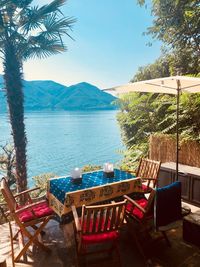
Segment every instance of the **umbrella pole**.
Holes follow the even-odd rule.
[[[180,80],[177,80],[177,103],[176,118],[176,181],[178,181],[178,171],[179,155],[179,111],[180,95]]]

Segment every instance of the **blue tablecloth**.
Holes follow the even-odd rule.
[[[106,178],[104,175],[102,170],[93,172],[86,173],[82,175],[82,182],[78,184],[72,182],[72,177],[67,177],[53,178],[49,180],[48,187],[48,194],[49,204],[52,209],[60,216],[67,214],[71,211],[71,206],[74,205],[77,207],[81,207],[83,204],[88,205],[95,203],[102,202],[106,200],[110,200],[121,196],[135,192],[142,192],[142,186],[141,179],[135,177],[129,173],[121,170],[115,169],[113,178]]]
[[[102,170],[93,172],[86,173],[82,175],[82,182],[78,184],[73,183],[71,177],[66,177],[55,179],[50,180],[50,193],[54,195],[63,205],[65,201],[65,197],[66,193],[94,187],[113,183],[125,180],[134,178],[135,177],[131,174],[122,170],[114,169],[114,177],[112,178],[106,178],[104,175]]]

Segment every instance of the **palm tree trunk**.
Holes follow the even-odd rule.
[[[4,79],[7,98],[7,102],[9,111],[11,128],[12,128],[12,132],[16,157],[16,178],[17,188],[18,192],[20,192],[27,189],[27,180],[26,157],[26,141],[27,141],[26,137],[24,121],[24,100],[22,80],[21,66],[19,61],[16,55],[15,49],[12,43],[7,40],[5,48],[4,67]]]

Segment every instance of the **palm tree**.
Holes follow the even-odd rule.
[[[63,0],[55,0],[48,4],[41,7],[35,6],[34,7],[30,6],[33,0],[0,0],[0,52],[3,58],[4,78],[5,90],[6,94],[15,151],[16,153],[16,179],[18,192],[27,189],[26,149],[26,145],[27,141],[24,120],[24,105],[23,85],[22,81],[23,75],[23,62],[28,59],[36,57],[41,58],[45,57],[65,51],[68,48],[63,44],[62,37],[66,35],[71,38],[68,32],[75,21],[75,19],[68,17],[64,17],[59,8],[67,1]]]

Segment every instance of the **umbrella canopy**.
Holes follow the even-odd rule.
[[[120,95],[132,92],[143,92],[154,93],[171,94],[176,95],[177,99],[177,111],[176,113],[177,115],[176,120],[177,118],[176,125],[177,125],[176,130],[176,140],[177,142],[176,147],[177,147],[176,152],[176,178],[178,181],[178,173],[179,151],[179,97],[181,92],[195,93],[200,92],[200,78],[189,77],[185,76],[170,76],[172,77],[168,77],[148,80],[132,83],[130,83],[123,85],[103,90],[116,96],[120,96]]]
[[[185,76],[172,76],[170,77],[160,78],[131,83],[103,90],[118,96],[125,93],[134,92],[144,92],[155,93],[172,94],[177,95],[178,91],[183,92],[195,93],[200,92],[200,78],[189,77]]]

